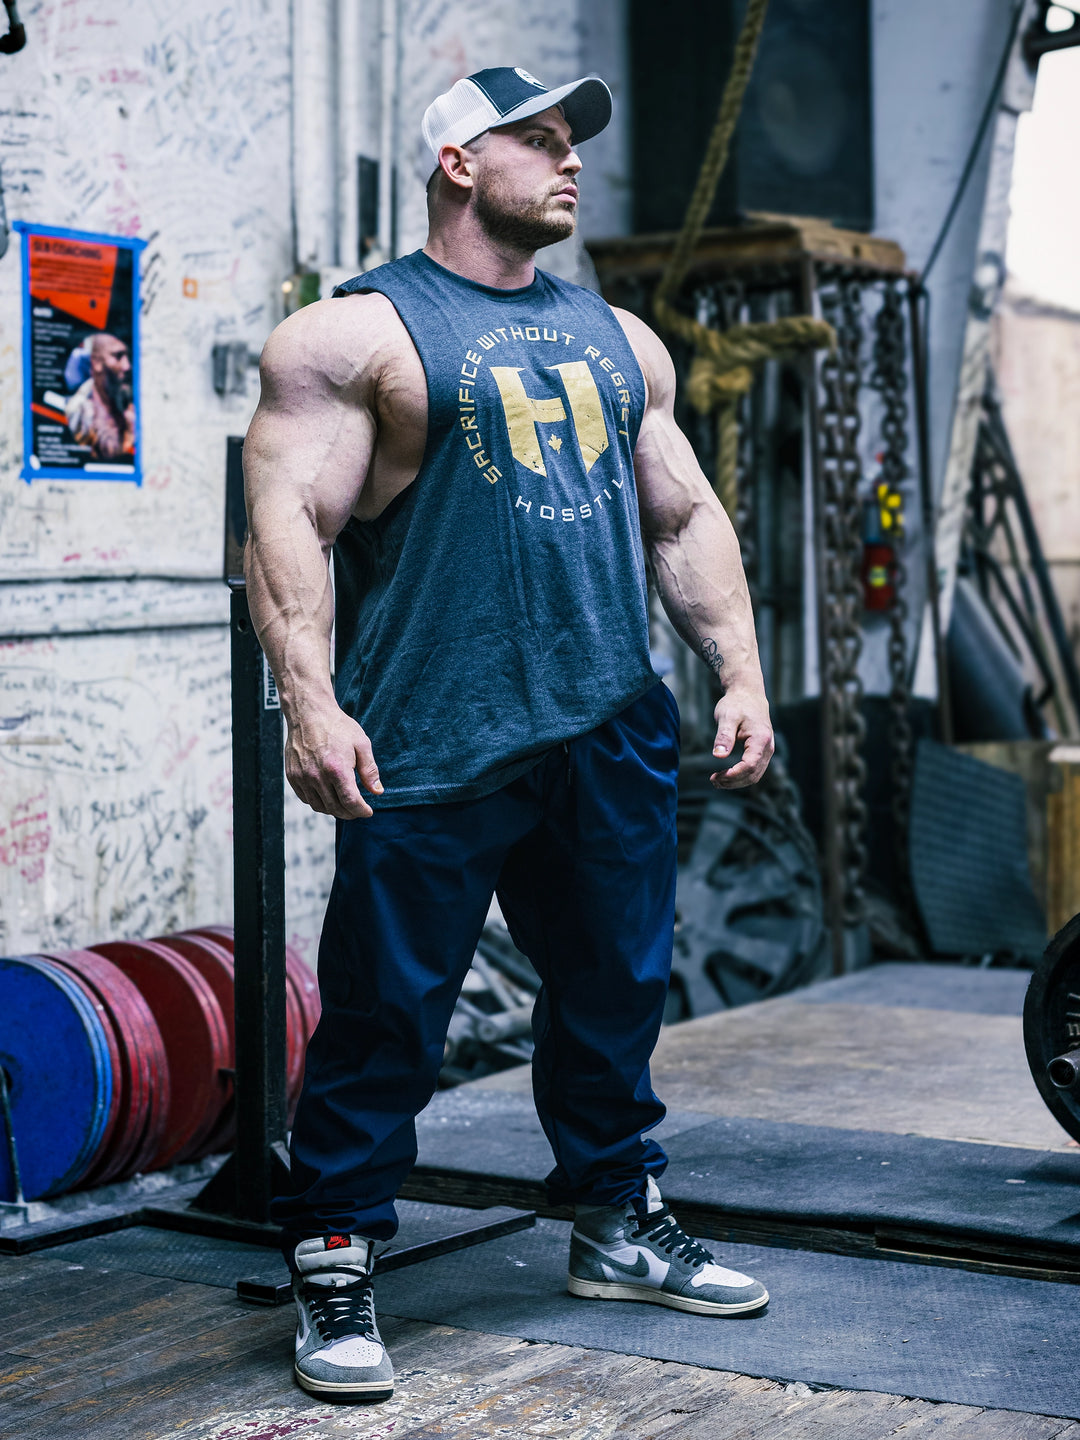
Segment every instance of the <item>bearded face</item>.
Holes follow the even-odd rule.
[[[95,338],[91,362],[91,368],[97,390],[118,412],[122,413],[132,401],[131,364],[127,347],[114,336],[102,335]]]
[[[550,182],[543,197],[522,197],[507,172],[481,167],[475,179],[474,200],[476,216],[491,239],[526,253],[530,253],[568,238],[575,231],[576,214],[574,209],[554,197],[566,188],[566,180]]]

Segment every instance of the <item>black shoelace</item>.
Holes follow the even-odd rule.
[[[375,1322],[371,1279],[363,1276],[352,1283],[333,1287],[311,1282],[303,1286],[303,1298],[310,1312],[313,1327],[324,1342],[359,1335],[372,1340],[375,1336]]]
[[[631,1233],[634,1239],[647,1239],[668,1254],[674,1254],[695,1268],[714,1261],[711,1253],[697,1241],[686,1235],[669,1209],[665,1208],[640,1218],[640,1225]]]

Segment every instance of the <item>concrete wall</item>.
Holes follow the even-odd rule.
[[[1042,304],[1009,289],[996,316],[993,335],[993,361],[1011,441],[1074,648],[1080,651],[1080,425],[1080,313]]]

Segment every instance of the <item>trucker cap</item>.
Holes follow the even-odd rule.
[[[611,117],[612,96],[604,81],[591,75],[551,90],[521,67],[497,67],[483,70],[457,81],[450,90],[437,97],[426,110],[422,122],[423,137],[436,160],[442,145],[463,145],[490,128],[510,124],[560,104],[576,145],[604,130]]]

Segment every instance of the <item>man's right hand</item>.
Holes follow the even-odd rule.
[[[357,782],[357,774],[367,790],[376,796],[383,792],[370,742],[362,727],[335,705],[330,711],[304,715],[290,725],[285,750],[286,777],[297,796],[314,810],[341,819],[367,818],[373,814],[372,807],[364,800]]]

